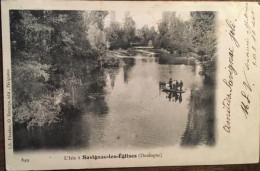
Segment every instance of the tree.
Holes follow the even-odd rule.
[[[88,29],[87,34],[87,38],[90,44],[92,49],[95,50],[97,55],[100,66],[104,65],[103,64],[102,62],[106,52],[108,42],[106,40],[106,34],[104,28],[104,19],[108,14],[108,12],[104,11],[92,11],[88,14],[87,15],[86,20],[88,24],[87,25]]]
[[[202,74],[205,75],[206,79],[214,82],[215,77],[216,65],[216,36],[215,32],[216,22],[216,16],[215,12],[192,12],[191,15],[192,19],[191,24],[192,22],[192,40],[193,50],[197,55],[198,53],[197,59],[201,62],[202,68]]]
[[[157,33],[154,27],[151,27],[149,31],[148,38],[148,39],[152,41],[152,43],[153,43],[157,34]]]
[[[106,30],[106,36],[107,40],[109,43],[109,49],[117,49],[122,48],[123,42],[123,38],[122,40],[123,35],[123,31],[120,25],[116,20],[112,18],[110,24],[110,25]]]
[[[126,48],[130,47],[130,46],[134,41],[135,37],[135,33],[136,29],[135,23],[131,16],[130,17],[130,12],[126,12],[125,15],[123,29],[123,37],[122,35],[123,41],[123,47]]]
[[[92,48],[97,51],[98,56],[99,58],[100,64],[102,67],[102,58],[103,58],[106,51],[107,42],[106,41],[105,32],[103,30],[99,29],[97,23],[96,23],[89,26],[88,35],[87,37],[89,41]]]
[[[162,15],[162,20],[158,22],[158,27],[159,33],[156,37],[155,39],[154,46],[158,48],[163,48],[171,52],[172,53],[177,53],[178,55],[182,55],[189,52],[191,44],[190,43],[190,23],[187,21],[183,21],[178,17],[175,16],[175,12],[164,12]]]
[[[147,46],[149,43],[150,41],[150,45],[152,45],[154,41],[156,34],[157,34],[154,28],[154,27],[149,28],[148,25],[143,26],[141,29],[137,29],[136,31],[136,34],[135,43],[139,43],[139,44]]]

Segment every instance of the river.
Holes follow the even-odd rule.
[[[64,111],[66,117],[62,123],[53,125],[43,128],[37,128],[30,130],[23,128],[15,128],[14,135],[14,146],[15,150],[57,149],[66,149],[85,148],[89,149],[112,148],[144,148],[179,145],[184,146],[196,146],[201,144],[210,145],[214,145],[215,142],[214,95],[213,87],[205,83],[203,77],[199,73],[200,69],[200,65],[180,65],[160,64],[158,57],[152,56],[137,55],[133,57],[124,57],[120,58],[120,66],[115,68],[106,69],[99,73],[93,73],[93,78],[102,76],[103,86],[94,88],[95,91],[86,90],[86,86],[82,86],[76,89],[75,98],[76,104],[80,110],[70,110]],[[183,81],[185,93],[177,96],[173,96],[161,90],[159,84],[160,81],[168,82],[170,77],[174,80]],[[75,113],[81,114],[70,114]]]

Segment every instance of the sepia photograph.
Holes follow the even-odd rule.
[[[258,42],[260,26],[260,4],[252,2],[187,2],[91,1],[32,1],[17,0],[1,2],[3,61],[3,77],[5,156],[6,170],[35,170],[146,167],[205,165],[247,164],[259,162],[259,136],[260,90],[258,50],[260,46]]]
[[[44,10],[10,10],[11,61],[13,104],[14,151],[49,149],[64,149],[85,148],[89,149],[125,147],[130,148],[140,148],[181,145],[183,147],[194,147],[202,145],[215,146],[215,125],[214,106],[216,62],[216,26],[215,21],[218,14],[212,11],[179,12],[171,11],[159,12],[149,16],[145,11],[132,12],[126,11],[86,11]]]

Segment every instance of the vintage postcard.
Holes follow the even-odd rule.
[[[7,170],[36,170],[94,168],[199,165],[255,163],[259,162],[259,117],[260,91],[259,71],[260,61],[259,57],[260,43],[260,4],[256,2],[136,2],[90,1],[34,1],[11,0],[2,2],[2,27],[5,140]]]

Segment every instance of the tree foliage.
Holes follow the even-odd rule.
[[[120,25],[119,22],[115,21],[113,21],[113,23],[112,21],[110,25],[106,30],[106,34],[107,40],[109,43],[109,49],[116,49],[123,48],[123,40],[122,38],[123,34],[123,30]]]
[[[182,21],[178,16],[177,18],[175,12],[164,12],[162,15],[162,19],[158,24],[158,28],[159,34],[156,35],[154,46],[157,48],[162,48],[167,50],[171,52],[172,53],[177,53],[180,55],[186,54],[186,53],[190,52],[190,33],[191,33],[190,29],[190,25],[189,21]]]
[[[136,35],[136,27],[135,22],[131,16],[129,12],[125,12],[124,20],[122,25],[118,24],[120,23],[115,20],[115,13],[113,12],[111,12],[112,14],[110,26],[106,29],[106,36],[110,46],[110,49],[117,49],[121,48],[126,49],[130,47],[134,43]]]
[[[201,11],[199,12],[190,12],[191,19],[187,21],[183,21],[178,17],[176,17],[175,12],[164,12],[162,16],[162,20],[158,24],[158,33],[154,41],[154,47],[164,49],[179,56],[186,56],[194,53],[196,57],[202,67],[202,73],[208,81],[214,81],[216,68],[216,39],[215,30],[216,16],[214,12],[209,12]]]
[[[106,42],[104,30],[104,19],[108,12],[100,11],[87,12],[79,11],[47,11],[11,10],[10,15],[12,68],[13,102],[13,115],[15,123],[25,123],[28,128],[36,126],[42,126],[57,122],[61,119],[61,104],[64,103],[64,98],[69,96],[69,88],[81,83],[82,76],[87,70],[99,65],[100,58],[103,57],[106,49]]]
[[[140,43],[140,45],[144,45],[145,46],[149,45],[152,46],[152,42],[153,43],[157,33],[156,32],[154,28],[154,27],[149,28],[146,24],[145,26],[144,26],[140,29],[137,30],[136,37],[136,42]]]
[[[197,59],[201,62],[202,70],[202,74],[206,76],[206,78],[210,81],[214,81],[216,68],[216,44],[217,44],[216,40],[215,27],[216,29],[215,23],[216,25],[216,16],[215,12],[191,12],[191,15],[192,19],[191,19],[193,31],[192,29],[192,46],[193,50],[197,55],[198,53]]]

